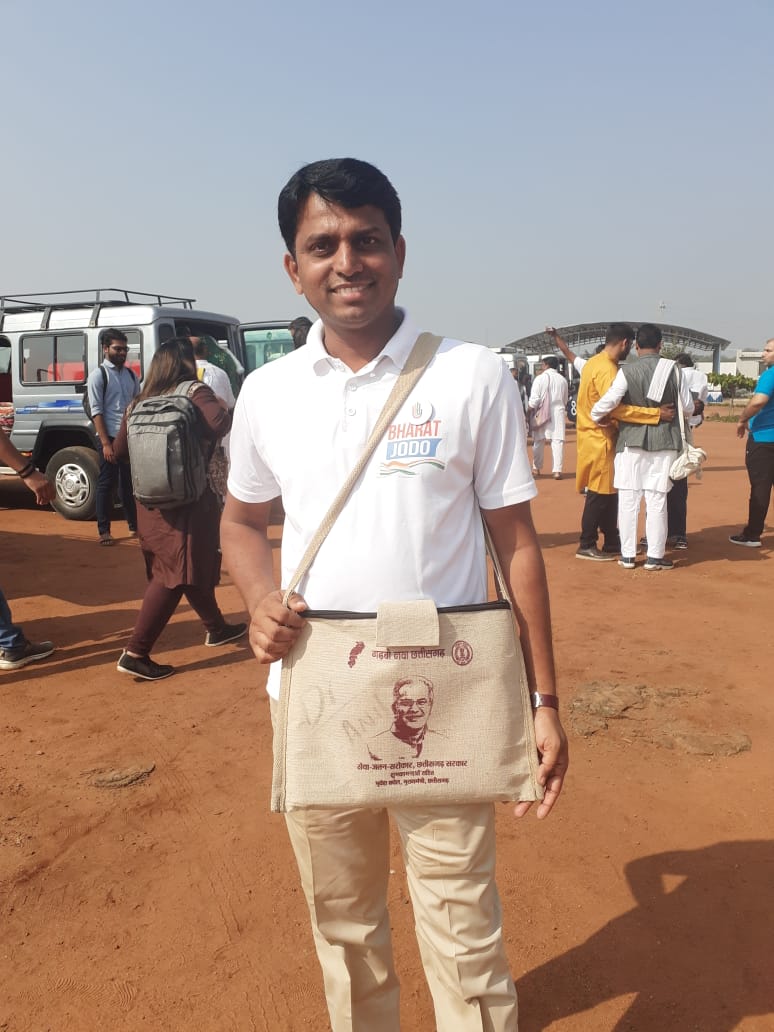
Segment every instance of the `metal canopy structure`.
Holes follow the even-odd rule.
[[[655,323],[661,331],[664,343],[689,352],[712,354],[713,371],[719,371],[720,355],[723,350],[731,345],[731,341],[690,328],[660,323]],[[579,324],[557,328],[559,335],[565,339],[572,350],[585,356],[593,353],[597,346],[604,342],[609,322]],[[503,346],[501,350],[522,355],[547,354],[555,351],[550,337],[544,332],[538,332],[511,342]],[[621,320],[629,323],[636,330],[643,321]]]

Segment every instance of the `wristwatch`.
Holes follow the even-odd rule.
[[[559,707],[559,700],[557,696],[552,694],[545,694],[538,692],[533,692],[531,695],[532,708],[535,710],[541,707],[548,707],[558,711]]]

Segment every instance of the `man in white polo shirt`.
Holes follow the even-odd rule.
[[[281,494],[286,514],[282,548],[282,584],[286,584],[333,498],[356,461],[420,331],[394,302],[405,259],[400,203],[393,186],[377,168],[355,159],[337,159],[304,166],[279,194],[279,222],[287,248],[284,265],[296,289],[320,315],[303,348],[250,374],[238,399],[232,431],[229,493],[221,529],[224,557],[251,614],[251,646],[260,663],[271,663],[268,692],[277,699],[280,662],[299,636],[305,608],[374,611],[383,600],[432,598],[439,607],[486,601],[487,583],[480,505],[502,562],[514,601],[531,689],[549,697],[534,714],[545,795],[536,815],[546,817],[560,793],[567,764],[567,743],[555,707],[555,680],[545,571],[528,503],[535,494],[517,389],[502,360],[482,347],[446,339],[378,447],[288,609],[274,581],[268,526],[271,501]],[[494,879],[494,810],[490,803],[397,808],[391,810],[403,844],[420,948],[440,1029],[511,1031],[518,1029],[516,996],[503,945],[500,906]],[[303,810],[287,813],[286,820],[310,911],[333,1032],[360,1029],[381,1032],[399,1029],[398,986],[393,964],[387,908],[389,830],[387,810],[348,809],[344,798],[341,810]],[[417,453],[397,446],[420,427],[427,446]],[[517,804],[515,816],[524,816],[531,804]]]

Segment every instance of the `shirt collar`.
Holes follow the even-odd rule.
[[[403,308],[396,309],[402,316],[402,322],[394,334],[387,342],[380,353],[362,369],[358,371],[358,375],[372,371],[380,362],[389,361],[398,372],[403,368],[420,331],[413,323]],[[331,357],[325,348],[323,341],[323,322],[318,319],[310,328],[305,346],[316,372],[320,374],[331,368],[337,368],[337,360]]]

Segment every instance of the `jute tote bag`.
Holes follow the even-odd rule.
[[[692,436],[692,430],[690,426],[686,427],[683,409],[680,401],[679,384],[679,366],[675,366],[678,371],[678,390],[677,405],[681,435],[682,449],[670,467],[670,477],[673,481],[686,478],[694,472],[698,481],[702,476],[702,466],[708,457],[705,450],[693,445]]]
[[[383,603],[375,613],[305,611],[306,627],[283,663],[279,704],[275,721],[271,810],[282,812],[312,807],[386,806],[493,800],[536,800],[542,798],[530,698],[519,639],[500,564],[484,526],[487,547],[493,563],[500,601],[439,609],[429,599]],[[436,352],[440,339],[423,333],[416,344],[378,420],[361,459],[338,494],[285,592],[286,601],[307,571],[374,448]]]

